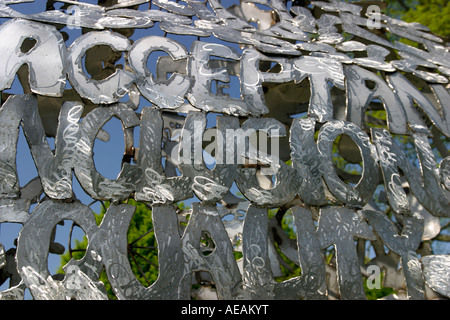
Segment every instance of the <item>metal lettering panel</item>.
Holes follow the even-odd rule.
[[[450,299],[447,222],[450,215],[449,93],[450,55],[444,40],[422,25],[387,17],[374,2],[311,1],[311,5],[301,5],[302,1],[244,0],[229,6],[226,1],[114,0],[93,4],[80,1],[57,1],[29,14],[18,4],[41,5],[31,0],[0,1],[0,91],[0,216],[1,232],[9,232],[8,224],[20,224],[20,233],[0,245],[0,285],[9,280],[0,290],[0,299],[152,299],[365,299],[382,286],[396,292],[382,299]],[[119,119],[124,148],[121,160],[120,170],[115,180],[105,177],[93,155],[100,140],[106,142],[116,135],[107,128],[112,118]],[[62,255],[66,250],[69,258],[62,267],[63,274],[52,274],[47,263],[49,254]],[[58,239],[61,222],[73,221],[69,242]],[[81,227],[86,240],[72,249],[73,228]],[[437,255],[432,244],[437,238],[446,245]],[[30,163],[22,156],[24,147],[31,155]],[[25,178],[29,168],[37,171],[31,179]],[[403,43],[402,38],[418,43],[416,47]],[[109,149],[122,152],[111,142]]]

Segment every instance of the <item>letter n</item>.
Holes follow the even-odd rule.
[[[59,119],[59,125],[55,142],[56,148],[53,152],[47,142],[43,125],[38,112],[37,98],[30,95],[17,95],[9,98],[0,110],[0,119],[2,123],[0,131],[0,140],[7,144],[6,152],[0,153],[0,164],[3,177],[1,185],[1,193],[18,193],[18,184],[15,163],[17,142],[19,131],[19,126],[21,122],[32,155],[45,193],[50,197],[56,199],[66,199],[72,197],[72,170],[76,154],[75,147],[78,134],[78,123],[83,107],[77,103],[66,102],[62,107]]]

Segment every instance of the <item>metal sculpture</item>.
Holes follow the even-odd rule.
[[[15,249],[7,250],[0,244],[0,271],[2,282],[9,278],[11,287],[0,292],[0,299],[22,299],[27,288],[34,299],[107,299],[104,283],[98,280],[104,268],[115,296],[120,299],[187,299],[212,294],[221,299],[366,299],[363,283],[375,266],[383,270],[383,285],[398,292],[392,297],[413,299],[450,298],[450,256],[432,254],[422,244],[441,233],[440,219],[450,218],[449,176],[450,98],[449,92],[450,54],[447,45],[423,25],[396,20],[379,12],[379,6],[331,1],[244,0],[225,8],[225,1],[110,0],[98,5],[68,0],[48,1],[45,12],[25,14],[14,6],[30,0],[0,1],[0,44],[0,90],[4,90],[0,112],[0,223],[11,222],[23,224]],[[125,200],[130,199],[145,203],[151,210],[158,255],[159,272],[157,280],[146,288],[132,272],[128,256],[127,233],[135,208]],[[64,265],[65,276],[51,276],[46,265],[49,251],[61,251],[54,239],[54,227],[62,220],[72,220],[85,231],[88,243],[84,257]],[[113,180],[100,175],[93,160],[95,139],[109,139],[102,126],[114,117],[121,121],[126,140],[121,173]],[[15,154],[21,127],[38,170],[38,177],[21,188]],[[73,188],[74,178],[94,201],[111,201],[99,226],[90,207],[76,199]],[[399,135],[408,136],[416,151],[418,165],[413,164],[394,138]],[[286,260],[301,268],[301,274],[282,281],[275,280]],[[335,167],[335,147],[347,163],[361,165],[357,174]],[[280,225],[283,218],[291,213],[295,240],[287,236]],[[168,54],[157,59],[156,72],[147,66],[151,53],[161,51]],[[23,94],[8,94],[16,75],[22,84]],[[202,155],[205,150],[214,155],[214,168],[207,167]],[[189,210],[176,210],[176,203],[195,198]],[[201,289],[193,290],[194,275],[199,275],[215,288],[198,281]],[[238,79],[238,95],[230,91],[231,76]],[[418,48],[392,39],[388,35],[417,42]],[[437,148],[442,159],[438,165],[429,141]],[[367,247],[374,249],[369,262],[363,259]],[[54,151],[47,143],[46,137],[55,137]],[[383,111],[385,118],[374,118],[372,111]],[[146,34],[138,39],[130,39],[140,29]],[[216,118],[213,127],[207,124],[212,114]],[[73,30],[84,31],[75,40]],[[124,52],[124,65],[116,65]],[[379,207],[389,206],[389,216]],[[234,185],[243,197],[231,192]],[[211,241],[207,245],[202,240],[206,234]]]

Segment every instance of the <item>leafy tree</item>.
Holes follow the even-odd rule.
[[[407,22],[417,22],[426,26],[434,33],[443,37],[445,41],[450,41],[450,22],[448,18],[450,15],[450,4],[448,0],[384,0],[388,4],[387,11],[388,15],[397,17]]]
[[[385,5],[383,12],[390,17],[399,19],[408,22],[417,22],[429,28],[431,32],[442,37],[446,42],[450,41],[450,22],[448,18],[450,14],[450,4],[448,0],[381,0]],[[364,4],[365,1],[357,0],[344,0],[347,2],[353,2],[357,4]]]

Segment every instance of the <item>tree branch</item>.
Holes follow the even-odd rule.
[[[439,235],[433,239],[436,240],[446,242],[450,242],[450,235],[441,235],[443,234]]]

